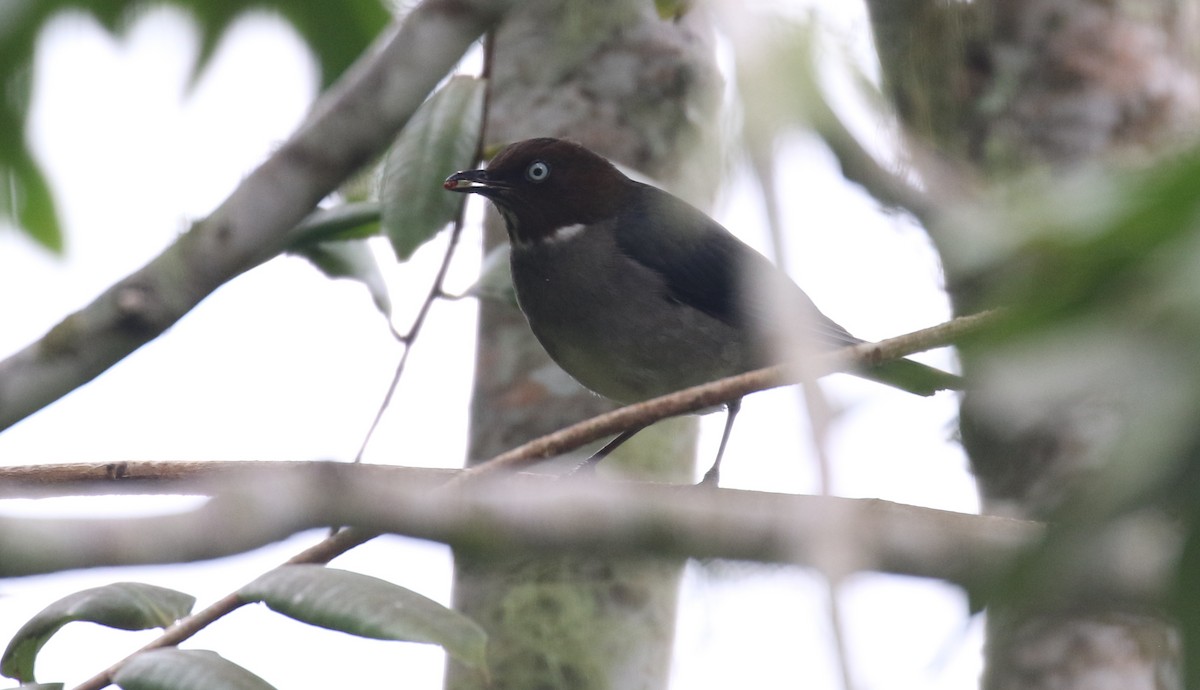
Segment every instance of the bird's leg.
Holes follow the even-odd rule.
[[[702,485],[717,487],[719,480],[719,467],[728,442],[736,415],[740,411],[741,399],[739,398],[726,403],[727,411],[727,416],[722,436],[715,461],[700,483]]]
[[[568,474],[593,474],[598,463],[631,438],[647,426],[641,425],[636,427],[623,431],[594,453]]]

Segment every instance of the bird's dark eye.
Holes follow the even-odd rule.
[[[526,176],[528,180],[537,183],[541,182],[548,178],[550,171],[549,165],[543,161],[538,160],[530,164],[526,171]]]

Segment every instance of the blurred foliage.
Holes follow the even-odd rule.
[[[1163,607],[1181,623],[1187,668],[1200,667],[1200,473],[1200,230],[1200,148],[1193,148],[1143,166],[1084,169],[1074,173],[1039,173],[993,188],[983,200],[965,204],[947,214],[935,228],[951,284],[965,286],[972,303],[960,306],[965,312],[1000,306],[1003,319],[985,337],[959,344],[965,359],[972,361],[973,393],[979,412],[1015,435],[1053,427],[1057,443],[1071,443],[1077,476],[1051,476],[1044,490],[1060,492],[1045,541],[997,580],[982,598],[1032,610],[1091,600],[1111,608],[1116,591],[1159,558],[1174,572],[1174,580],[1129,605],[1146,608]]]
[[[360,282],[366,287],[376,308],[386,317],[391,315],[392,303],[382,272],[368,242],[361,240],[352,240],[311,243],[296,249],[291,252],[307,259],[329,278],[346,278]]]
[[[1200,369],[1194,365],[1194,353],[1200,342],[1200,284],[1195,267],[1200,260],[1197,226],[1200,217],[1200,149],[1139,169],[1083,172],[1051,178],[1043,174],[995,191],[989,199],[953,212],[939,232],[944,262],[952,284],[971,285],[975,303],[961,306],[967,311],[1003,306],[1006,317],[985,342],[961,344],[966,356],[980,361],[977,386],[990,399],[991,413],[1007,417],[1014,429],[1082,401],[1118,419],[1111,430],[1096,429],[1090,436],[1098,452],[1108,457],[1102,471],[1083,486],[1089,511],[1114,509],[1140,497],[1175,469],[1181,453],[1191,445],[1195,415],[1200,409]]]
[[[1066,606],[1154,611],[1180,621],[1187,669],[1200,668],[1200,350],[1200,148],[1185,149],[1151,162],[1108,161],[1069,172],[1040,170],[996,181],[954,179],[954,171],[936,166],[929,180],[879,165],[846,125],[821,80],[829,61],[840,56],[824,48],[811,21],[782,22],[735,43],[737,87],[744,112],[742,139],[764,188],[770,190],[780,136],[809,130],[825,140],[849,179],[862,184],[883,204],[905,207],[923,220],[939,248],[960,315],[1000,307],[1002,317],[985,333],[958,345],[969,368],[975,412],[1014,437],[1044,438],[1049,447],[1030,450],[1079,458],[1064,474],[1047,474],[1038,499],[1055,506],[1044,542],[970,594],[976,607],[991,603],[1045,613]],[[980,114],[956,111],[950,102],[968,96],[939,81],[914,87],[939,59],[970,65],[968,58],[947,56],[964,48],[949,34],[970,32],[952,15],[930,9],[930,18],[947,23],[937,31],[884,22],[905,35],[884,41],[915,62],[907,92],[929,93],[929,103],[902,101],[897,107],[918,129],[937,129],[935,116],[970,119]],[[1006,458],[1013,472],[1046,470],[1027,458]],[[965,128],[947,120],[938,137],[919,131],[937,144]],[[869,106],[880,104],[877,88],[863,79],[859,86]],[[1146,581],[1145,576],[1166,570],[1171,581]],[[888,3],[871,3],[872,15],[892,10]],[[939,181],[955,186],[950,190],[922,187]],[[930,43],[914,57],[914,42]],[[922,144],[913,143],[919,162]]]
[[[379,264],[366,239],[380,234],[380,203],[363,201],[343,204],[328,208],[319,208],[298,224],[291,234],[291,241],[286,252],[306,259],[328,277],[350,279],[362,283],[367,289],[376,308],[386,317],[390,317],[392,310],[391,298]]]
[[[291,23],[314,53],[321,68],[322,85],[329,85],[359,56],[390,19],[387,2],[380,0],[348,0],[332,3],[309,0],[149,0],[5,0],[0,6],[0,117],[0,219],[0,223],[12,223],[41,245],[57,253],[63,246],[62,232],[50,188],[25,139],[26,119],[30,103],[32,59],[39,31],[55,16],[68,11],[81,12],[93,17],[114,34],[120,34],[149,7],[165,6],[181,8],[193,18],[200,35],[200,51],[195,68],[197,75],[206,67],[226,29],[243,13],[256,10],[275,13]]]

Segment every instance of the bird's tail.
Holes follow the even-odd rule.
[[[919,396],[930,396],[941,390],[963,390],[964,380],[959,376],[910,359],[900,359],[865,368],[854,373],[866,378]]]

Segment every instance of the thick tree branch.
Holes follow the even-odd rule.
[[[282,539],[303,530],[334,524],[355,525],[361,535],[388,532],[444,542],[481,558],[524,552],[573,551],[641,557],[676,556],[729,558],[815,566],[838,577],[865,569],[931,577],[966,584],[978,581],[1004,564],[1042,532],[1034,523],[921,508],[880,501],[594,480],[565,480],[533,475],[512,475],[502,480],[468,482],[447,490],[443,475],[405,468],[387,468],[390,481],[379,481],[380,467],[320,462],[283,464],[234,473],[218,473],[204,489],[217,496],[203,507],[184,514],[123,520],[49,519],[0,519],[0,576],[20,576],[80,567],[192,561],[236,553]]]
[[[47,464],[0,467],[0,498],[40,498],[94,495],[212,495],[222,487],[234,482],[260,478],[266,473],[285,473],[293,469],[308,471],[317,463],[302,461],[132,461],[128,462]],[[389,465],[363,464],[360,472],[381,482],[398,481],[429,481],[431,486],[443,483],[456,475],[458,470],[408,467]]]
[[[286,246],[290,231],[329,193],[387,146],[431,90],[461,57],[471,43],[497,22],[511,3],[482,0],[426,0],[370,50],[316,103],[310,116],[295,134],[240,184],[224,203],[145,266],[108,289],[87,307],[67,317],[38,341],[0,363],[0,431],[86,383],[169,327],[223,283],[276,255]]]

